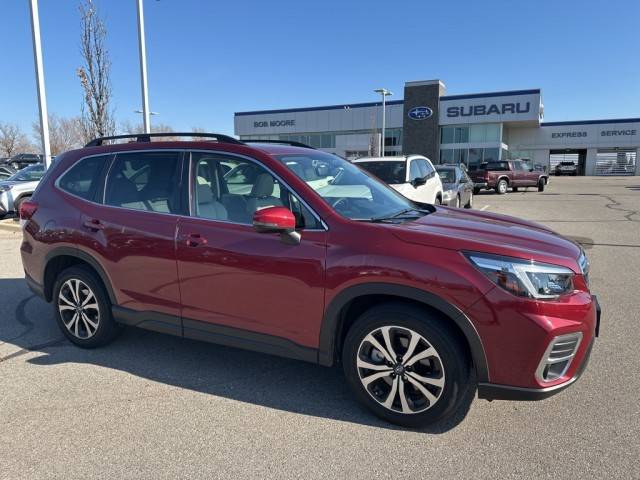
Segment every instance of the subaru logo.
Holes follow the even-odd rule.
[[[422,120],[430,118],[432,116],[433,112],[431,108],[424,106],[419,106],[411,109],[408,113],[408,117],[414,120]]]

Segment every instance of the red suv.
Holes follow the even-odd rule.
[[[112,341],[123,324],[253,350],[331,366],[340,364],[356,397],[377,415],[391,422],[412,427],[440,421],[462,408],[477,387],[481,399],[541,399],[572,385],[586,365],[599,323],[599,307],[588,286],[588,262],[580,247],[543,226],[512,217],[411,202],[358,167],[333,155],[294,143],[246,143],[221,135],[209,135],[209,141],[152,141],[153,135],[140,135],[131,143],[103,145],[113,138],[93,140],[87,147],[60,155],[31,198],[19,209],[25,235],[21,251],[27,281],[32,290],[54,305],[56,321],[69,340],[80,347],[94,348]]]

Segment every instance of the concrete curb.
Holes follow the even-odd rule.
[[[21,227],[19,222],[18,222],[13,219],[9,218],[10,219],[1,220],[0,223],[0,231],[19,232],[21,231]]]

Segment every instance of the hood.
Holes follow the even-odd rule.
[[[574,242],[561,236],[543,225],[509,216],[477,211],[467,211],[445,207],[437,207],[436,211],[412,222],[390,226],[395,236],[406,242],[462,251],[474,251],[521,258],[565,266],[579,273],[577,261],[582,249]]]
[[[457,184],[455,183],[444,183],[443,181],[442,186],[443,190],[457,190]]]
[[[0,181],[0,187],[6,186],[10,186],[11,187],[18,184],[22,183],[24,182],[14,181],[10,181],[6,180],[4,181]]]

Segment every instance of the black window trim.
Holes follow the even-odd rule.
[[[194,163],[192,153],[206,153],[219,156],[227,155],[238,158],[263,168],[277,179],[279,183],[289,190],[290,194],[294,195],[301,204],[305,206],[318,222],[321,228],[303,228],[302,231],[328,231],[329,227],[313,208],[302,198],[298,192],[294,189],[277,174],[267,166],[254,158],[239,154],[221,150],[193,149],[185,149],[185,158],[188,163],[189,180],[188,185],[188,216],[192,218],[208,221],[247,226],[251,227],[250,224],[228,220],[208,219],[194,215],[194,206],[193,201],[195,197],[192,171]]]
[[[106,177],[107,165],[111,165],[115,154],[111,152],[112,153],[103,153],[90,155],[82,157],[76,161],[72,162],[56,179],[53,184],[56,189],[65,194],[84,201],[100,205],[102,205],[98,200],[99,187],[102,188]],[[100,170],[95,183],[91,188],[92,191],[88,198],[82,197],[61,187],[60,184],[61,180],[66,176],[68,172],[82,162],[93,157],[107,157]]]

